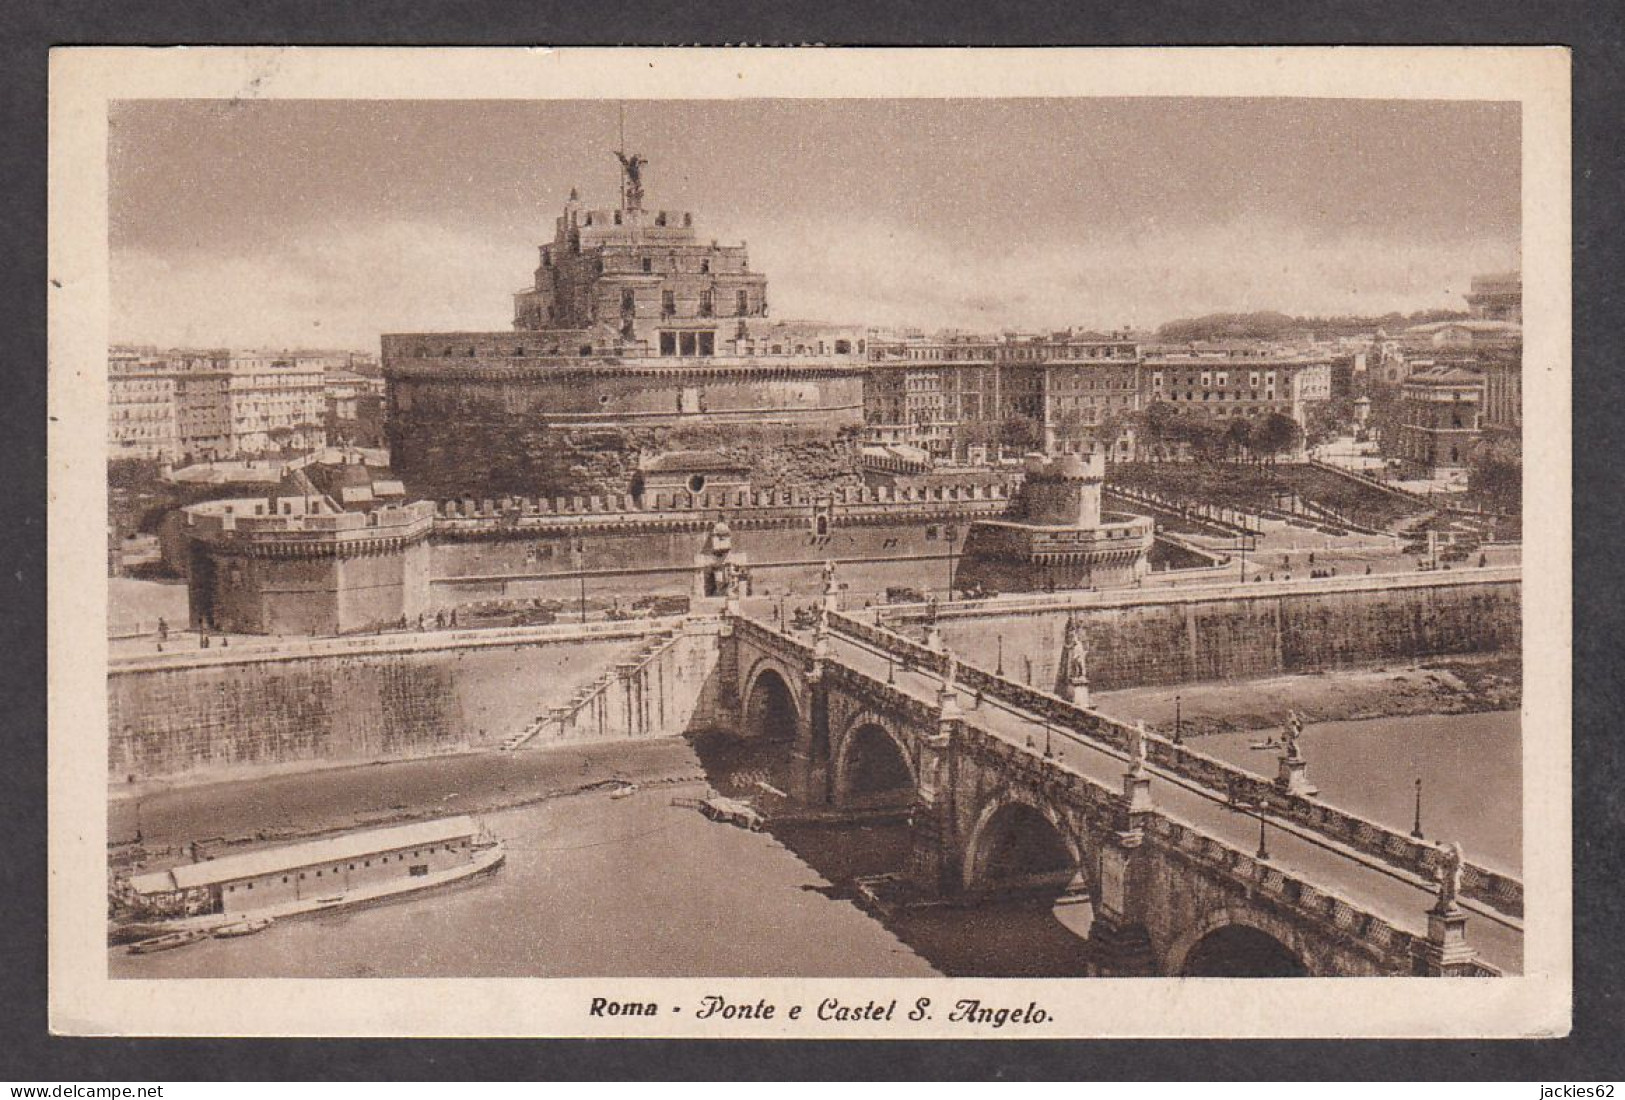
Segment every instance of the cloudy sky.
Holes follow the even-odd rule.
[[[636,102],[625,104],[627,146],[648,156],[646,206],[693,210],[701,237],[750,243],[753,267],[767,273],[775,316],[847,323],[971,328],[1147,325],[1212,311],[1271,309],[1307,314],[1459,307],[1471,275],[1518,266],[1520,118],[1515,104],[1317,100],[1096,99]],[[507,329],[513,291],[527,283],[570,187],[598,207],[616,203],[618,106],[611,102],[308,102],[141,101],[116,105],[109,122],[113,340],[174,345],[377,347],[380,332]]]

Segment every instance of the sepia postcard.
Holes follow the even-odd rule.
[[[50,1022],[58,1034],[890,1038],[1563,1036],[1571,1027],[1569,56],[1538,48],[924,50],[67,49],[52,54],[50,115]]]

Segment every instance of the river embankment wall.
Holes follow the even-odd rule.
[[[570,712],[586,700],[589,709],[581,719],[550,728],[546,742],[604,740],[609,729],[619,738],[673,736],[695,721],[709,721],[716,648],[714,636],[669,624],[635,633],[543,637],[495,644],[393,647],[373,652],[332,643],[313,652],[245,653],[240,658],[116,663],[109,673],[109,776],[114,784],[145,781],[200,782],[271,770],[413,758],[498,748],[548,716]],[[628,723],[616,708],[629,701],[645,719]]]
[[[1217,680],[1239,680],[1379,665],[1384,662],[1449,656],[1519,652],[1521,645],[1521,584],[1517,578],[1495,575],[1446,579],[1405,583],[1321,582],[1257,591],[1235,587],[1206,593],[1199,589],[1123,594],[1093,604],[1037,606],[1001,611],[991,604],[979,612],[943,612],[940,625],[945,643],[964,661],[992,671],[1001,661],[1007,676],[1052,689],[1066,622],[1074,614],[1083,626],[1087,647],[1087,673],[1092,688],[1099,691]],[[891,624],[917,637],[924,633],[920,617],[894,618]]]

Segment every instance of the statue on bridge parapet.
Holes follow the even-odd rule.
[[[1459,901],[1466,862],[1463,849],[1459,841],[1440,846],[1444,861],[1436,870],[1438,889],[1436,902],[1427,913],[1428,930],[1425,941],[1419,945],[1418,973],[1431,976],[1467,976],[1477,972],[1477,953],[1467,941],[1466,932],[1468,914]]]
[[[1148,732],[1144,720],[1138,720],[1130,729],[1128,735],[1128,745],[1130,774],[1137,776],[1145,774],[1148,755]]]
[[[957,684],[957,659],[951,651],[945,650],[945,665],[938,693],[939,716],[945,719],[957,715],[959,711]]]
[[[830,652],[830,618],[828,609],[820,607],[814,614],[814,650],[815,656],[828,656]]]
[[[927,608],[924,644],[927,648],[940,652],[946,649],[940,626],[938,602],[936,595],[932,594],[927,599]]]
[[[1082,623],[1076,615],[1069,615],[1066,623],[1059,671],[1057,677],[1056,694],[1074,705],[1086,708],[1091,706],[1087,668],[1087,650]]]
[[[1303,721],[1297,711],[1291,710],[1283,730],[1284,752],[1278,759],[1279,764],[1276,787],[1285,794],[1312,797],[1318,794],[1318,789],[1310,783],[1307,777],[1307,762],[1301,751],[1300,740],[1303,733]]]
[[[1459,842],[1453,841],[1441,847],[1445,860],[1436,873],[1439,886],[1435,911],[1442,914],[1459,912],[1461,908],[1459,903],[1466,860],[1463,847]]]
[[[1149,735],[1144,721],[1140,720],[1129,728],[1127,742],[1129,767],[1123,778],[1123,790],[1129,815],[1144,813],[1152,809],[1150,793],[1150,776],[1147,769],[1148,741]],[[1133,818],[1129,819],[1131,830]]]
[[[822,589],[824,610],[831,613],[839,611],[840,591],[840,585],[837,578],[836,565],[833,560],[825,560],[822,572],[823,580]]]
[[[1296,709],[1288,711],[1288,718],[1283,733],[1287,759],[1298,761],[1303,759],[1300,748],[1299,741],[1303,733],[1303,721]]]

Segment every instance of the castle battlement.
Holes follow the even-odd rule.
[[[366,512],[333,511],[310,507],[310,501],[272,497],[209,501],[183,508],[185,535],[218,547],[231,546],[245,553],[303,550],[333,554],[419,540],[427,536],[433,527],[436,512],[432,502],[421,501],[380,507]]]
[[[730,523],[785,516],[805,520],[810,508],[841,522],[859,522],[868,512],[878,516],[896,516],[899,506],[926,514],[950,511],[1000,512],[1007,507],[1010,499],[1003,486],[974,484],[961,486],[839,487],[814,492],[803,489],[755,491],[744,489],[693,493],[681,490],[647,492],[641,504],[634,496],[617,494],[548,498],[513,497],[449,500],[435,505],[438,531],[457,531],[480,525],[502,530],[534,520],[533,526],[551,521],[587,520],[638,523],[678,515],[693,517],[693,522],[712,522],[719,512],[726,514]]]
[[[1105,479],[1105,463],[1103,454],[1096,452],[1085,455],[1071,453],[1050,458],[1037,454],[1029,455],[1023,465],[1025,477],[1028,482],[1058,482],[1099,483]]]

